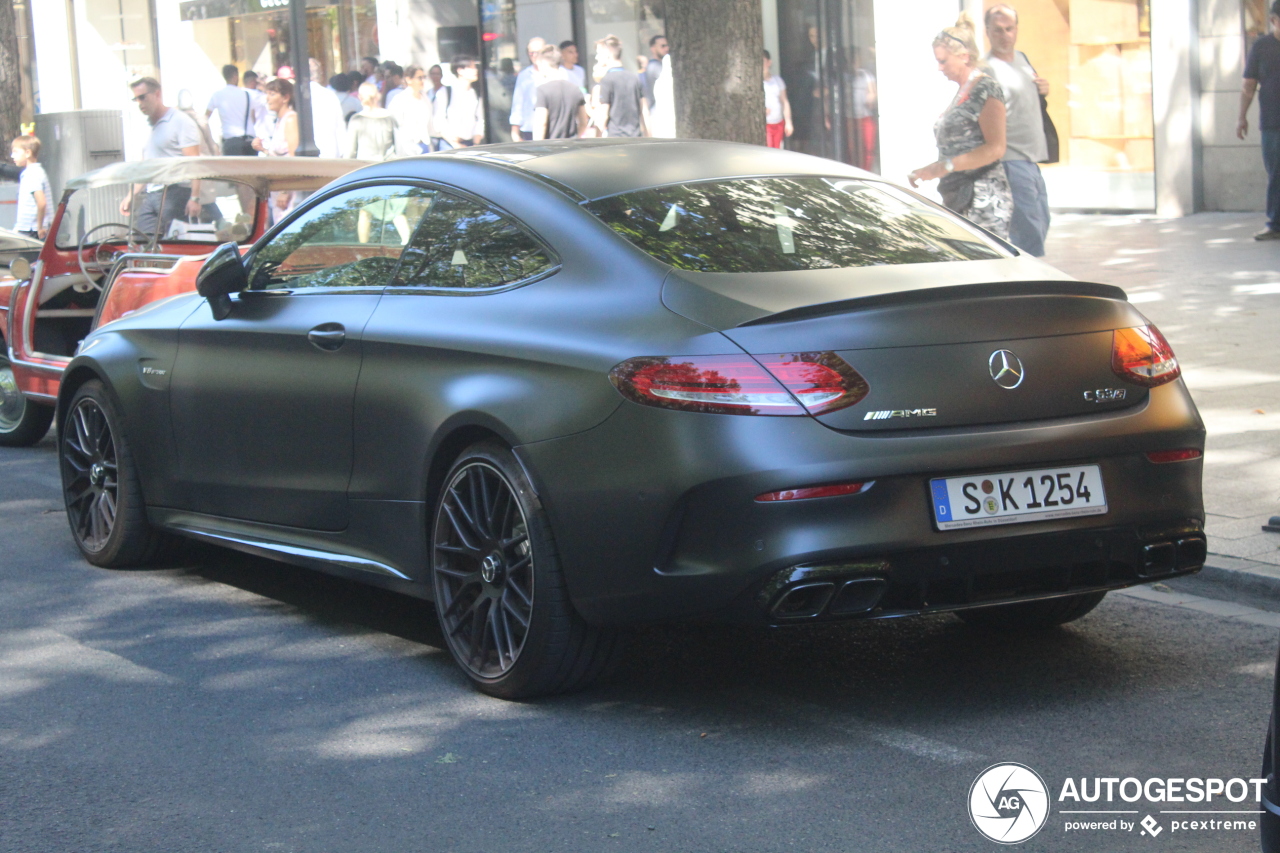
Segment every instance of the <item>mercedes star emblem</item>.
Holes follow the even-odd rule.
[[[1010,390],[1019,387],[1024,378],[1024,366],[1016,354],[1009,350],[1002,349],[993,352],[989,358],[989,371],[992,378],[1000,387]]]

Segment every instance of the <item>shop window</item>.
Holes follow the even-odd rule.
[[[879,171],[878,87],[875,50],[873,3],[868,0],[792,0],[778,5],[780,57],[774,58],[773,71],[785,80],[796,132],[783,144],[786,148],[835,159],[875,172]]]
[[[1246,42],[1246,50],[1252,47],[1253,43],[1261,36],[1267,33],[1268,27],[1269,4],[1268,0],[1243,0],[1244,27]]]
[[[1154,127],[1153,122],[1149,0],[1022,0],[1016,4],[1019,14],[1018,49],[1026,54],[1038,73],[1050,82],[1048,106],[1061,140],[1060,163],[1050,170],[1065,169],[1077,176],[1093,172],[1097,181],[1082,181],[1074,178],[1051,187],[1059,192],[1054,202],[1068,206],[1131,207],[1143,208],[1152,203],[1148,183],[1154,170]],[[1067,198],[1077,188],[1081,198]],[[999,0],[986,0],[988,8]]]
[[[593,73],[595,42],[608,35],[616,35],[622,42],[624,67],[634,71],[638,69],[637,58],[643,58],[646,62],[650,56],[649,42],[652,37],[665,34],[664,0],[583,0],[585,35],[580,51],[579,62],[590,77]]]

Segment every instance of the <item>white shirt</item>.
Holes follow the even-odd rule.
[[[226,139],[254,135],[254,127],[265,110],[265,102],[261,100],[260,93],[229,84],[213,94],[208,103],[207,112],[216,112],[219,117],[222,138]]]
[[[448,96],[447,117],[447,132],[444,136],[469,141],[476,136],[483,136],[485,129],[483,105],[476,87],[472,87],[460,81],[452,86],[452,94]]]
[[[52,198],[51,188],[46,173],[38,162],[29,162],[24,168],[19,178],[16,218],[14,230],[21,231],[39,231],[41,226],[48,227],[52,222],[55,204]],[[38,190],[43,191],[45,199],[44,223],[37,223],[38,208],[33,194]]]
[[[523,131],[532,131],[532,124],[537,83],[534,79],[535,65],[529,65],[518,72],[512,96],[512,103],[509,121],[510,125],[517,126]]]
[[[313,136],[320,157],[331,158],[341,157],[345,149],[346,133],[346,125],[340,103],[332,91],[314,81],[310,81],[313,130]]]
[[[415,96],[411,90],[407,90],[402,96],[396,98],[389,110],[397,120],[396,153],[402,155],[412,155],[422,153],[418,143],[430,143],[434,104],[424,91],[421,98]]]
[[[581,89],[586,90],[586,73],[582,66],[578,65],[574,65],[571,69],[565,69],[562,65],[559,69],[567,74],[569,79],[575,83]]]
[[[445,85],[436,90],[426,90],[426,94],[432,100],[433,110],[431,132],[433,138],[442,138],[446,135],[447,127],[447,108],[449,104],[451,88]]]
[[[781,76],[773,75],[764,80],[764,87],[767,124],[776,124],[784,121],[785,117],[781,99],[781,95],[787,87]]]

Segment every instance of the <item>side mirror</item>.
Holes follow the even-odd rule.
[[[225,319],[231,312],[232,304],[229,295],[246,289],[248,285],[248,278],[237,244],[232,241],[219,246],[204,263],[196,277],[196,289],[199,294],[208,300],[215,320]]]
[[[32,267],[31,263],[24,257],[17,257],[9,265],[10,271],[14,278],[19,281],[23,281],[31,277]]]

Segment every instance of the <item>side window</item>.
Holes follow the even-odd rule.
[[[395,282],[396,286],[422,286],[472,290],[504,286],[538,275],[552,268],[555,264],[534,238],[509,219],[482,204],[441,192],[405,252],[402,266]]]
[[[379,186],[356,189],[336,195],[302,213],[257,253],[250,275],[250,288],[256,290],[318,288],[353,288],[384,287],[390,283],[403,249],[431,204],[435,193],[422,188],[399,186]]]

